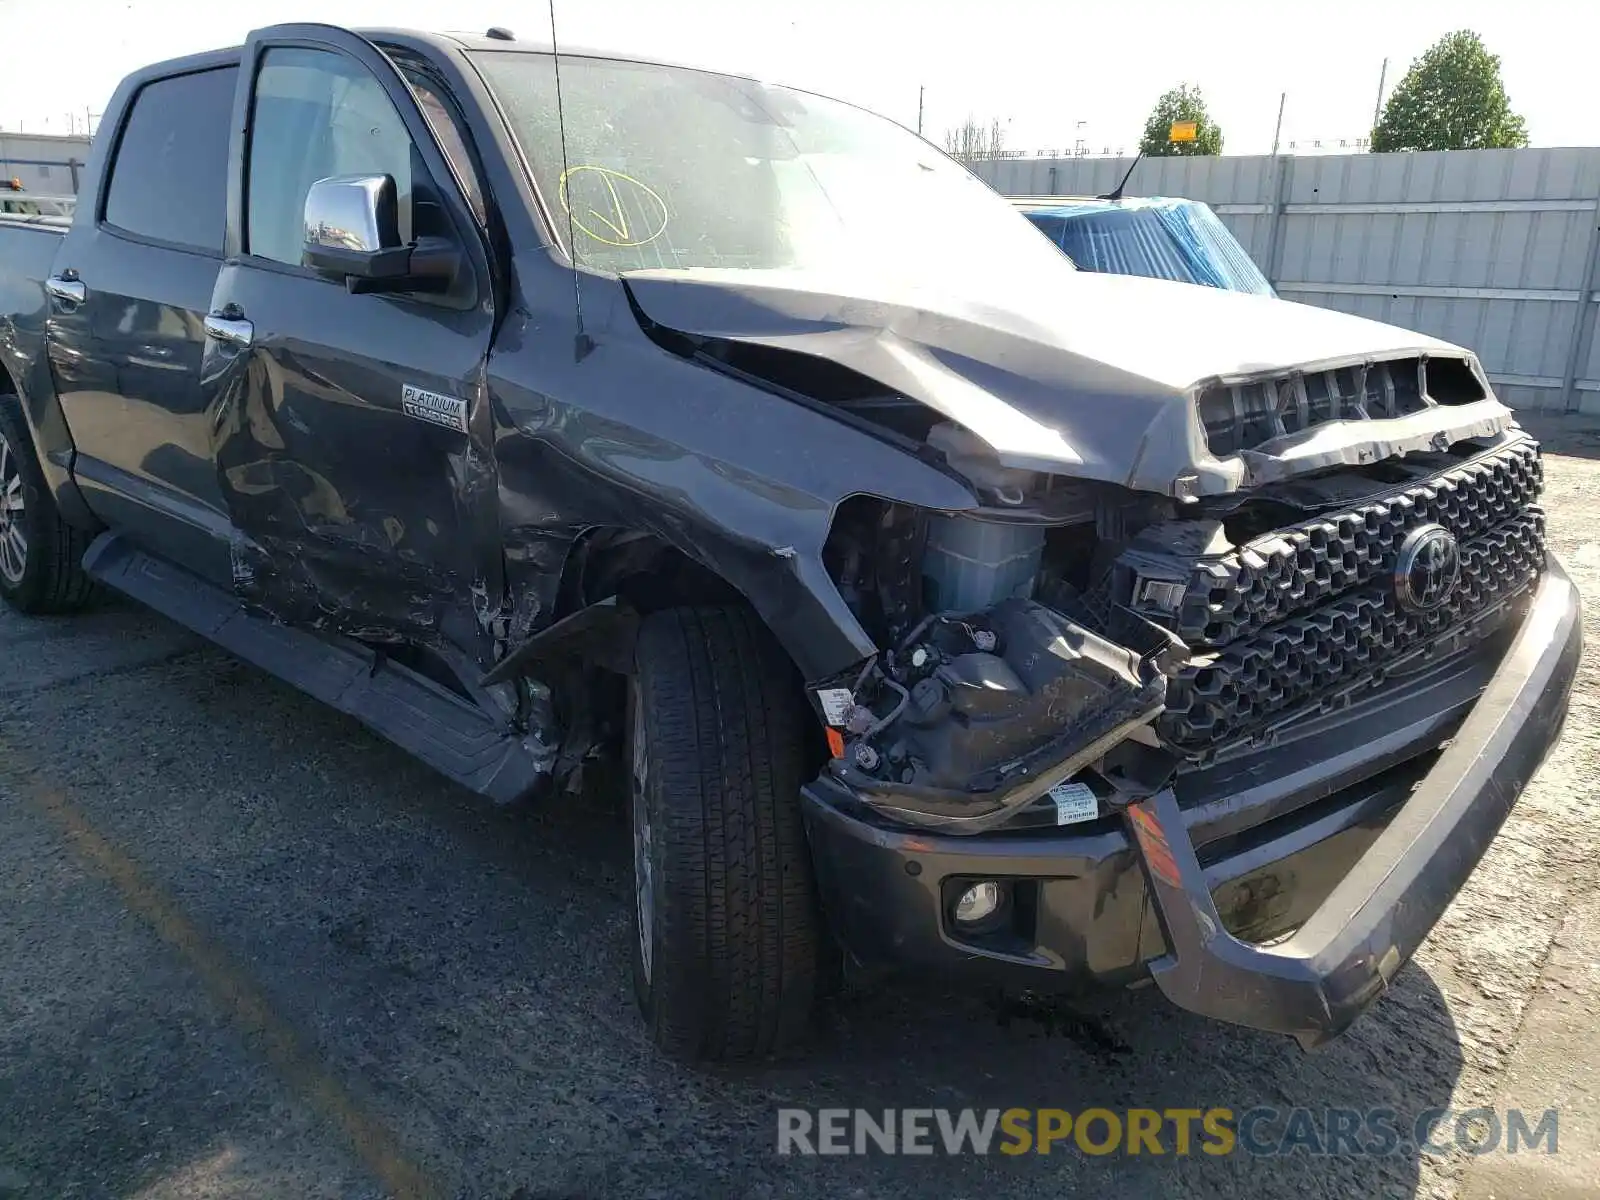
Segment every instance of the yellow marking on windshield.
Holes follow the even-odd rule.
[[[607,245],[623,248],[642,246],[654,240],[664,232],[668,221],[668,208],[661,196],[650,186],[625,173],[608,168],[586,164],[569,168],[560,178],[559,190],[561,203],[572,219],[574,226],[592,239]],[[609,214],[572,196],[568,181],[585,172],[598,175],[605,185]],[[639,226],[650,230],[639,237],[628,219],[624,197],[634,200],[635,215],[650,214]],[[580,216],[579,207],[586,210]]]
[[[617,216],[617,221],[613,222],[606,216],[591,208],[590,213],[616,234],[625,245],[628,238],[628,230],[626,216],[612,180],[609,176],[602,176],[611,200],[612,210]]]

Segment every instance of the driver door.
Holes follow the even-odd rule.
[[[406,83],[377,48],[355,35],[319,26],[282,26],[258,32],[247,44],[233,124],[248,136],[233,156],[226,258],[211,298],[202,380],[214,424],[221,491],[234,528],[233,573],[239,591],[283,619],[377,641],[446,639],[473,651],[472,587],[498,575],[491,425],[482,369],[493,332],[488,263],[477,226]],[[448,290],[355,294],[341,277],[304,266],[306,199],[313,183],[332,176],[391,177],[400,242],[440,238],[460,253]]]

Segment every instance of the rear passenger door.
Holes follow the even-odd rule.
[[[488,257],[476,220],[410,89],[388,58],[360,37],[321,26],[284,26],[251,35],[235,122],[249,134],[237,152],[229,214],[228,257],[211,300],[212,319],[225,327],[206,354],[204,385],[215,413],[220,477],[236,533],[236,577],[251,597],[281,616],[374,640],[448,640],[474,650],[473,591],[494,596],[499,553],[492,428],[483,371],[494,323]],[[392,177],[401,243],[421,237],[446,238],[461,251],[462,268],[448,293],[359,293],[303,264],[306,198],[313,182],[335,176]]]
[[[57,392],[77,451],[74,468],[78,483],[97,514],[153,551],[217,579],[228,578],[228,520],[214,468],[210,428],[199,378],[206,337],[203,325],[222,261],[226,210],[230,115],[239,72],[235,62],[210,55],[176,74],[131,81],[120,127],[101,132],[114,141],[57,259],[58,273],[47,285],[51,295],[48,354]]]

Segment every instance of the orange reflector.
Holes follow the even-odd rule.
[[[1139,802],[1127,810],[1147,867],[1160,880],[1173,887],[1182,887],[1181,873],[1175,861],[1165,833],[1157,818],[1146,802]]]
[[[845,743],[841,732],[837,729],[830,726],[826,728],[827,741],[831,756],[836,759],[843,757],[845,750]]]

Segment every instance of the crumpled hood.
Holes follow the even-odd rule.
[[[1231,490],[1247,481],[1245,466],[1209,455],[1192,396],[1202,381],[1421,354],[1471,355],[1437,339],[1353,316],[1280,300],[1167,281],[1069,271],[1007,276],[997,267],[1002,285],[978,300],[875,273],[822,275],[806,272],[705,269],[633,271],[622,277],[645,317],[681,334],[762,344],[832,360],[928,405],[983,438],[1006,465],[1103,480],[1171,493],[1179,477],[1199,475],[1198,492]],[[1362,424],[1396,426],[1393,420]]]

